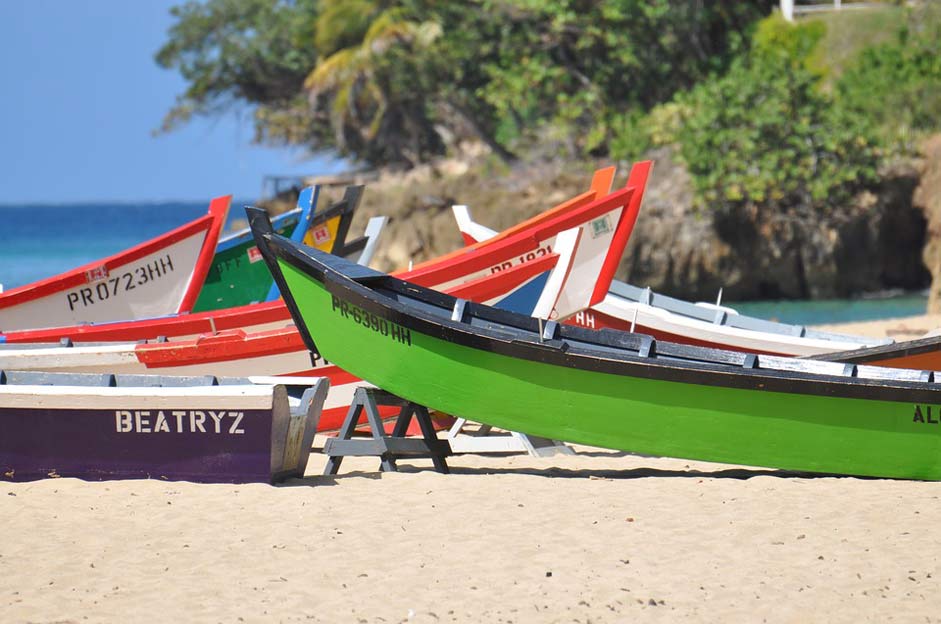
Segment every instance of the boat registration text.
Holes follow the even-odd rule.
[[[400,326],[374,314],[340,299],[335,294],[332,298],[332,307],[333,311],[354,322],[408,346],[412,345],[410,330]]]
[[[172,258],[168,253],[164,258],[160,258],[144,265],[131,268],[127,271],[117,276],[108,277],[107,272],[103,275],[101,280],[97,283],[67,292],[66,295],[69,309],[73,311],[79,306],[86,307],[105,301],[113,297],[118,297],[123,292],[132,290],[163,277],[174,270]]]

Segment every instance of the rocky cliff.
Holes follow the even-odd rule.
[[[935,275],[941,274],[941,202],[937,193],[915,205],[912,195],[925,174],[914,167],[898,167],[885,173],[880,187],[830,215],[772,215],[755,208],[724,215],[694,209],[690,177],[667,148],[650,155],[656,162],[638,222],[619,268],[618,278],[683,298],[714,300],[721,287],[725,301],[776,298],[830,298],[891,289],[925,289],[932,279],[922,259],[927,221],[921,207],[934,201],[933,233],[925,259],[934,262]],[[375,265],[386,271],[436,256],[462,245],[449,207],[456,203],[469,204],[477,221],[499,230],[587,189],[594,164],[541,163],[507,168],[485,158],[446,161],[400,174],[387,173],[370,180],[353,231],[359,231],[369,216],[383,214],[391,217]],[[630,165],[619,166],[618,182],[622,184]],[[941,157],[933,171],[941,184]],[[327,193],[339,196],[339,188]]]
[[[941,313],[941,135],[936,135],[925,142],[923,149],[924,158],[921,169],[920,183],[914,194],[914,202],[924,213],[927,223],[926,240],[923,251],[923,260],[933,276],[929,292],[928,313]]]
[[[900,168],[885,173],[880,189],[858,196],[853,204],[828,215],[780,215],[752,207],[728,215],[693,210],[691,184],[683,167],[674,163],[668,152],[660,154],[637,226],[619,270],[622,279],[686,298],[714,300],[721,287],[727,300],[786,298],[829,298],[897,288],[906,290],[924,288],[930,279],[920,257],[925,235],[925,218],[911,200],[919,175],[914,168]]]

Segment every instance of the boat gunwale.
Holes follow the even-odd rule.
[[[471,302],[464,304],[464,321],[457,322],[444,315],[435,315],[378,292],[380,288],[447,311],[453,308],[457,298],[380,273],[351,278],[338,269],[344,261],[314,249],[308,249],[271,232],[262,234],[276,267],[278,257],[323,283],[332,295],[345,294],[350,303],[402,326],[445,341],[506,356],[582,370],[648,379],[750,390],[909,403],[941,403],[941,385],[935,386],[933,371],[922,371],[925,381],[861,377],[759,367],[761,360],[786,360],[798,366],[813,360],[764,356],[658,341],[646,335],[612,330],[593,330],[555,323],[552,340],[539,340],[540,320]],[[316,354],[320,353],[290,293],[285,299],[308,348]],[[725,355],[726,360],[740,359],[742,364],[701,360],[703,354]],[[471,325],[472,318],[501,326],[502,335],[490,328]],[[279,268],[274,274],[284,294],[289,291]],[[638,355],[642,349],[648,349],[651,355]],[[846,369],[855,372],[855,366],[849,364]],[[625,336],[636,348],[625,344]],[[669,360],[661,356],[669,352]]]
[[[854,364],[864,364],[870,362],[880,362],[890,359],[901,358],[935,352],[941,348],[941,336],[928,336],[921,338],[856,349],[805,356],[801,359],[814,360],[829,359]]]
[[[250,228],[246,227],[230,233],[220,239],[216,249],[216,253],[227,251],[252,240]],[[296,216],[299,224],[303,209],[299,208],[294,208],[290,210],[279,214],[272,218],[272,223],[274,228],[279,229],[292,225],[298,226],[292,222]]]

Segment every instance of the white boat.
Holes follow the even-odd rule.
[[[162,235],[116,254],[49,278],[11,289],[0,294],[0,331],[6,331],[144,318],[189,312],[196,301],[213,259],[219,236],[228,212],[231,196],[213,198],[206,215]]]

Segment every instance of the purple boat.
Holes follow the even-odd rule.
[[[261,377],[233,378],[19,372],[0,371],[0,480],[23,481],[54,477],[76,477],[89,480],[144,478],[229,483],[270,482],[303,476],[329,383],[324,377]]]

